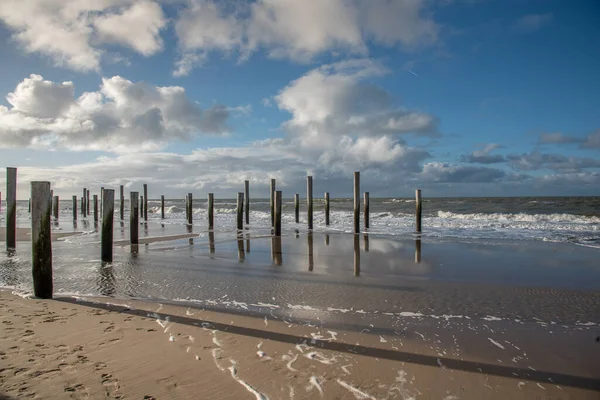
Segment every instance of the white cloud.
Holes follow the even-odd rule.
[[[98,150],[122,152],[157,150],[172,140],[186,140],[199,133],[223,134],[229,132],[226,125],[230,112],[225,106],[216,105],[204,111],[186,96],[185,90],[180,87],[158,87],[142,82],[135,83],[118,76],[103,79],[99,91],[83,93],[79,98],[75,98],[73,84],[69,82],[58,84],[44,80],[40,75],[32,75],[17,86],[16,90],[7,96],[11,109],[0,105],[0,147],[61,148],[75,150]]]
[[[290,59],[297,62],[306,63],[323,54],[367,55],[369,41],[390,47],[399,46],[410,49],[432,44],[437,41],[439,26],[426,12],[427,1],[421,0],[302,0],[258,0],[254,2],[218,2],[214,0],[188,0],[188,6],[180,11],[176,27],[182,53],[181,59],[177,61],[174,75],[181,76],[189,73],[192,68],[205,60],[208,53],[215,51],[231,54],[237,52],[241,59],[248,58],[253,51],[265,50],[270,57]]]
[[[50,57],[56,65],[70,68],[79,71],[99,71],[104,50],[99,47],[102,43],[116,43],[127,46],[144,55],[151,55],[163,48],[159,33],[166,23],[161,6],[150,1],[135,2],[131,0],[66,0],[2,0],[0,4],[0,18],[13,33],[13,37],[26,53],[37,53]]]

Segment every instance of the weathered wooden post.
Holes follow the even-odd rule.
[[[103,212],[102,209],[103,211],[102,204],[103,206],[102,200],[103,202],[103,195],[104,187],[101,187],[100,193],[100,197],[99,202],[100,200],[100,214],[104,213]]]
[[[31,213],[31,198],[29,198],[28,203],[28,213]]]
[[[47,299],[52,298],[53,294],[52,265],[52,252],[51,237],[50,216],[51,212],[50,191],[50,182],[45,182],[33,181],[31,185],[32,209],[32,226],[31,230],[32,238],[32,272],[33,278],[34,296]]]
[[[271,249],[273,265],[280,266],[282,265],[282,249],[281,236],[273,236],[271,242]]]
[[[188,211],[187,214],[188,221],[187,221],[189,225],[192,225],[193,221],[193,200],[192,193],[188,193],[187,204]]]
[[[95,223],[97,224],[98,222],[98,195],[93,195],[93,218]]]
[[[308,229],[311,230],[313,229],[313,177],[311,176],[307,176],[307,215]]]
[[[329,192],[325,192],[324,200],[325,202],[325,225],[328,226],[330,225],[330,199]]]
[[[142,219],[143,221],[144,205],[144,195],[140,196],[139,214],[139,219]]]
[[[281,236],[281,230],[282,208],[282,191],[276,191],[275,200],[275,236]]]
[[[87,214],[86,211],[86,195],[87,189],[83,187],[83,191],[81,201],[81,214],[82,218],[85,218]]]
[[[88,190],[86,190],[86,215],[89,216],[90,214],[90,191]]]
[[[130,243],[133,245],[138,245],[139,243],[139,192],[130,192]]]
[[[53,207],[55,221],[59,219],[59,196],[54,196],[53,199]]]
[[[207,215],[208,219],[208,227],[211,232],[214,228],[214,194],[212,193],[208,193]]]
[[[364,195],[364,223],[365,229],[369,229],[369,207],[370,205],[369,192],[365,192]]]
[[[422,223],[421,225],[422,217],[422,204],[421,189],[417,189],[416,192],[416,231],[421,234],[422,228]]]
[[[147,222],[148,218],[148,209],[147,211],[148,201],[147,184],[143,184],[144,197],[143,216],[145,222]]]
[[[76,221],[77,219],[77,197],[78,196],[74,195],[72,197],[73,220]]]
[[[244,198],[244,194],[243,192],[239,192],[237,198],[237,229],[242,231],[243,227],[243,212]]]
[[[124,185],[120,185],[120,205],[119,212],[121,222],[123,219],[124,221]]]
[[[103,196],[103,202],[102,200],[103,207],[101,241],[101,260],[105,262],[113,262],[113,228],[114,206],[114,189],[105,189],[102,194]]]
[[[245,208],[245,222],[247,226],[249,223],[250,202],[249,191],[249,180],[245,180],[244,184],[245,188],[244,192]]]
[[[161,219],[165,219],[165,214],[164,199],[164,195],[161,195]]]
[[[210,230],[209,233],[209,252],[210,254],[214,254],[215,252],[215,244],[214,235],[214,231]]]
[[[16,204],[17,182],[17,168],[11,167],[7,167],[6,170],[7,177],[6,184],[6,249],[12,249],[16,248]],[[48,195],[50,189],[48,187]]]
[[[359,239],[359,235],[354,235],[354,276],[359,276],[360,274],[360,250]]]
[[[360,172],[356,171],[354,174],[354,232],[355,234],[360,232],[360,225],[359,221],[360,217],[360,178]]]
[[[365,252],[369,252],[369,237],[368,233],[364,233],[363,235],[364,243],[364,248]]]
[[[295,222],[298,223],[299,223],[299,195],[297,192],[294,196],[295,217]]]
[[[270,188],[270,202],[271,222],[271,227],[274,227],[275,218],[274,215],[275,212],[274,207],[274,200],[276,188],[276,179],[271,179]]]

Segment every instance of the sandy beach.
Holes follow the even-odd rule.
[[[562,398],[597,399],[600,388],[600,345],[594,343],[589,332],[575,331],[569,333],[570,349],[558,352],[566,337],[562,334],[537,336],[540,329],[517,329],[505,326],[505,340],[497,342],[469,331],[451,330],[444,333],[424,330],[418,334],[406,333],[393,337],[299,325],[293,323],[136,301],[60,298],[53,300],[38,300],[19,297],[3,290],[0,294],[0,306],[2,323],[0,385],[3,395],[9,398],[135,398],[178,399],[201,398],[236,399],[302,399],[307,398],[350,399],[434,399],[484,398],[497,399]],[[469,341],[469,347],[459,349],[441,343],[455,335]],[[440,337],[437,348],[432,348],[418,335]]]

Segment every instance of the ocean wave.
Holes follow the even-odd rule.
[[[546,214],[509,213],[468,213],[464,214],[447,211],[438,211],[438,217],[448,219],[457,219],[470,220],[507,222],[511,221],[520,222],[540,222],[563,223],[588,224],[586,225],[599,224],[600,222],[600,218],[593,216],[585,216],[562,213]]]

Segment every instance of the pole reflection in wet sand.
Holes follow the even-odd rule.
[[[416,264],[420,264],[421,262],[421,239],[416,239],[415,244],[415,262]]]
[[[277,266],[281,266],[282,264],[282,247],[281,236],[275,236],[271,238],[271,244],[272,258],[273,264]]]
[[[314,264],[313,253],[313,234],[314,233],[310,232],[307,234],[308,250],[308,271],[313,271]]]
[[[244,243],[243,236],[242,234],[238,234],[237,238],[238,252],[238,260],[241,264],[242,263],[245,261],[245,256]]]
[[[360,274],[360,248],[359,235],[355,233],[354,238],[354,276],[358,277]]]
[[[210,254],[214,254],[215,252],[215,241],[214,232],[215,231],[211,230],[209,232],[209,252]]]

